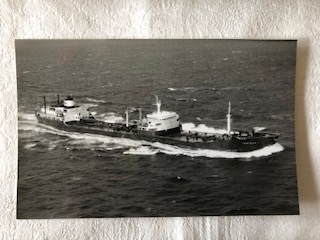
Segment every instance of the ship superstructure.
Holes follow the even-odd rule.
[[[141,122],[142,124],[138,126],[138,130],[143,131],[147,131],[154,132],[155,135],[166,135],[179,132],[181,131],[181,126],[179,116],[177,113],[173,112],[161,111],[161,100],[158,99],[158,96],[156,96],[156,101],[157,111],[150,114],[147,114],[145,119]]]

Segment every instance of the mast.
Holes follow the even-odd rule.
[[[139,120],[141,123],[142,119],[142,109],[140,104],[139,111]]]
[[[127,106],[127,109],[125,113],[126,113],[126,127],[129,127],[129,111]]]
[[[44,102],[44,113],[46,113],[46,98],[47,97],[43,96]]]
[[[59,105],[60,100],[59,99],[59,95],[57,95],[57,104]]]
[[[158,114],[160,114],[161,100],[158,99],[158,95],[155,95],[156,99],[157,111]]]
[[[229,135],[231,131],[231,103],[229,100],[228,114],[226,115],[227,117],[227,131]]]

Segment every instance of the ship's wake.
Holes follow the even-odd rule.
[[[19,113],[18,114],[18,121],[21,122],[27,121],[32,122],[36,122],[37,120],[35,114]]]
[[[276,144],[264,147],[264,148],[249,152],[234,152],[222,151],[206,149],[189,149],[158,143],[154,143],[149,146],[143,146],[136,148],[131,148],[123,153],[127,154],[142,155],[152,155],[160,153],[171,155],[177,155],[175,156],[183,155],[193,157],[221,158],[234,159],[248,159],[264,157],[272,155],[272,154],[280,152],[284,150],[284,148],[281,144],[277,143]]]
[[[35,116],[32,114],[19,115],[19,138],[23,139],[27,142],[23,148],[27,150],[35,150],[39,144],[46,146],[47,150],[63,149],[70,150],[110,151],[115,150],[122,152],[123,154],[144,155],[149,155],[164,154],[177,156],[181,155],[193,157],[221,158],[234,159],[247,159],[258,158],[271,155],[283,151],[284,147],[278,143],[250,152],[234,152],[205,149],[193,149],[164,144],[158,142],[152,143],[139,140],[134,140],[123,138],[110,137],[101,135],[68,132],[38,123]],[[204,129],[208,130],[206,126],[200,126],[200,130]],[[222,131],[220,130],[210,129],[213,131]],[[191,124],[189,127],[194,128]]]

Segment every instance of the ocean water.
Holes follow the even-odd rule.
[[[296,172],[294,130],[294,102],[296,41],[172,40],[17,40],[16,45],[18,96],[18,185],[17,218],[141,217],[156,216],[191,216],[299,214]],[[226,128],[226,117],[229,100],[232,105],[232,129],[264,128],[281,134],[278,143],[256,151],[244,153],[217,151],[213,149],[190,149],[156,143],[148,144],[142,141],[96,135],[65,132],[37,123],[34,113],[42,104],[42,97],[46,96],[49,102],[55,103],[57,93],[62,98],[71,93],[78,104],[89,104],[97,119],[122,119],[127,107],[142,108],[144,114],[155,111],[155,93],[162,101],[162,109],[178,112],[185,127],[193,124],[199,128],[216,131]],[[137,112],[131,112],[130,117],[137,118]]]

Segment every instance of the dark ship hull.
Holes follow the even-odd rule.
[[[86,133],[104,135],[112,137],[125,138],[136,140],[143,140],[151,143],[156,142],[182,147],[186,147],[194,149],[205,149],[238,152],[248,152],[260,149],[267,146],[272,145],[276,143],[279,135],[274,133],[260,132],[247,132],[244,134],[205,134],[199,135],[198,133],[182,132],[180,127],[161,132],[141,130],[137,128],[138,124],[132,123],[128,126],[124,123],[108,123],[94,119],[82,119],[79,121],[64,122],[53,118],[42,117],[41,115],[36,113],[36,116],[39,122],[52,127],[69,132]]]

